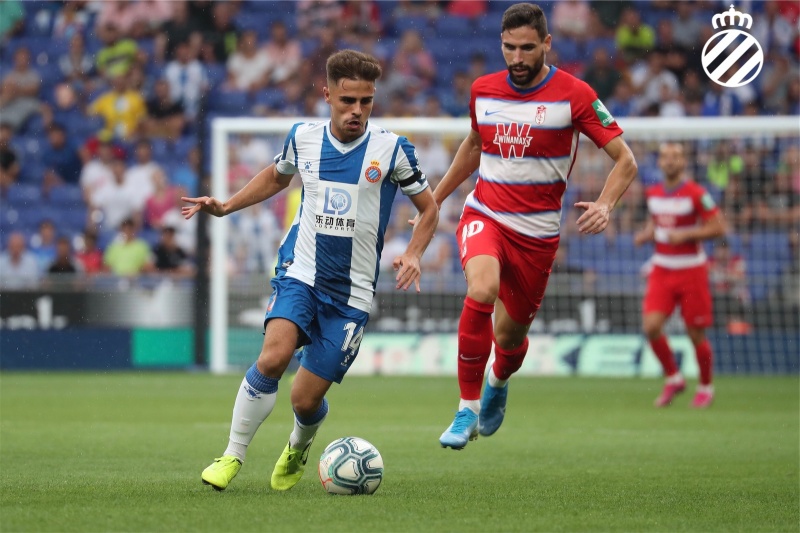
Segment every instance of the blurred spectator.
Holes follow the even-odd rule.
[[[703,27],[710,23],[701,21],[696,10],[697,4],[690,2],[679,1],[674,3],[675,7],[675,15],[672,19],[673,35],[674,41],[685,49],[690,50],[697,50],[698,45],[702,45],[701,38],[701,34]]]
[[[103,257],[105,266],[115,275],[119,276],[134,277],[152,270],[152,256],[150,248],[147,242],[137,236],[136,225],[133,219],[127,218],[122,221],[119,227],[119,234],[106,249]]]
[[[591,0],[589,4],[599,23],[595,25],[598,36],[614,36],[622,18],[624,11],[631,6],[631,1],[618,1],[610,2],[606,0]]]
[[[75,259],[80,265],[82,271],[87,274],[95,274],[104,271],[103,256],[103,252],[97,247],[97,234],[91,231],[85,231],[80,240],[80,245],[78,250],[75,254]]]
[[[173,210],[180,210],[180,198],[183,193],[183,189],[170,184],[165,173],[160,167],[153,171],[152,180],[154,186],[154,190],[146,200],[144,210],[144,222],[147,227],[158,229],[162,227],[164,216],[169,212]]]
[[[655,50],[659,51],[663,55],[665,67],[674,74],[679,80],[683,77],[687,69],[691,68],[699,70],[702,66],[700,57],[697,53],[693,57],[697,58],[694,64],[690,65],[689,60],[690,55],[686,49],[675,41],[673,23],[667,19],[662,19],[657,23],[656,33],[657,33]]]
[[[45,272],[56,256],[56,229],[53,221],[49,219],[44,219],[39,224],[37,232],[31,236],[30,243],[30,249],[31,253],[36,259],[38,266],[38,272]]]
[[[82,168],[82,163],[79,156],[78,147],[73,139],[68,137],[65,129],[60,123],[53,123],[47,129],[46,142],[41,144],[40,157],[45,166],[45,187],[48,188],[55,185],[64,184],[78,184]]]
[[[75,260],[73,256],[72,246],[69,238],[65,236],[60,236],[56,242],[56,251],[54,259],[50,264],[47,270],[47,274],[75,274],[82,271],[80,263]]]
[[[142,208],[141,201],[132,194],[131,188],[125,183],[125,176],[126,166],[124,161],[120,159],[113,159],[111,164],[114,180],[103,185],[93,196],[93,207],[99,210],[102,215],[102,221],[100,226],[104,232],[116,230],[124,220],[140,220]]]
[[[235,191],[241,189],[245,185],[253,178],[254,174],[250,168],[240,160],[239,153],[235,145],[230,144],[228,150],[228,176],[229,190]]]
[[[454,117],[468,116],[472,81],[467,73],[462,70],[458,70],[454,75],[452,83],[447,85],[444,92],[441,97],[442,102],[442,106],[447,113]]]
[[[172,18],[164,23],[155,38],[154,58],[156,63],[164,63],[175,58],[175,53],[179,43],[188,42],[191,50],[195,57],[199,54],[203,40],[201,26],[190,18],[187,0],[177,0],[172,3]]]
[[[602,47],[594,48],[593,55],[593,59],[589,64],[588,68],[584,71],[582,78],[588,84],[595,90],[599,98],[604,102],[613,94],[616,87],[622,77],[618,69],[613,66],[607,50]]]
[[[90,206],[94,206],[96,193],[107,184],[114,181],[114,177],[111,165],[114,155],[114,146],[107,140],[99,142],[96,153],[89,161],[85,163],[81,171],[79,182],[83,192],[85,203]]]
[[[674,118],[686,116],[686,112],[682,95],[680,92],[671,90],[667,84],[661,84],[661,97],[658,103],[659,107],[659,116],[666,118]]]
[[[137,59],[138,53],[138,47],[135,41],[122,35],[116,22],[110,22],[102,26],[98,34],[105,45],[96,53],[96,67],[101,76],[107,79],[127,74]],[[114,4],[110,2],[106,4]]]
[[[35,287],[40,277],[40,270],[35,256],[26,249],[25,235],[20,232],[12,232],[9,237],[6,251],[0,254],[0,286],[4,289],[18,289]]]
[[[254,175],[272,163],[272,160],[278,149],[272,147],[270,143],[264,138],[248,133],[238,135],[236,150],[238,157],[242,164],[249,168],[251,174]]]
[[[143,122],[143,134],[149,137],[164,138],[174,142],[180,137],[186,123],[185,110],[181,101],[173,102],[170,95],[170,87],[168,81],[160,77],[153,85],[152,97],[146,101],[147,115]]]
[[[744,259],[739,255],[733,253],[727,240],[723,239],[714,245],[713,252],[709,260],[709,279],[715,301],[715,307],[718,313],[722,315],[719,323],[724,323],[729,334],[740,334],[749,332],[750,327],[746,320],[749,313],[750,296],[746,279],[746,267]]]
[[[420,165],[424,169],[428,179],[432,179],[435,183],[443,177],[449,167],[452,156],[444,145],[440,136],[427,134],[414,135],[414,145],[416,148]]]
[[[591,15],[591,10],[588,3],[584,0],[563,0],[555,3],[552,13],[548,18],[548,27],[555,38],[560,39],[569,39],[581,42],[590,37]]]
[[[17,36],[22,33],[24,29],[25,13],[22,3],[18,0],[6,0],[0,3],[0,45],[4,45],[11,38]]]
[[[71,40],[74,35],[83,35],[89,24],[89,14],[84,8],[84,2],[73,0],[68,0],[63,2],[62,6],[55,18],[52,31],[52,36],[59,39]]]
[[[706,90],[704,83],[705,77],[701,78],[701,75],[695,70],[687,70],[682,79],[680,85],[680,92],[688,106],[689,103],[696,102],[702,104]]]
[[[765,180],[761,185],[760,194],[754,197],[756,226],[760,229],[771,231],[782,231],[796,234],[800,225],[800,197],[793,187],[793,177],[796,181],[798,177],[798,157],[800,157],[800,148],[796,145],[785,150],[781,158],[778,170],[773,177],[770,172],[762,174]]]
[[[789,21],[780,13],[780,2],[773,0],[769,0],[763,3],[764,8],[764,12],[754,17],[752,29],[748,30],[760,44],[765,54],[769,55],[771,52],[776,51],[781,54],[785,54],[789,51],[793,38],[796,34],[796,30]]]
[[[209,83],[205,67],[198,59],[189,42],[185,41],[178,44],[174,59],[168,63],[164,71],[164,77],[168,82],[170,89],[170,97],[173,102],[179,102],[183,105],[186,118],[191,121],[196,117],[199,107],[201,98],[208,88]]]
[[[622,13],[620,23],[617,29],[615,38],[617,47],[623,54],[626,60],[629,64],[644,57],[647,52],[653,50],[655,46],[655,32],[652,27],[642,22],[640,13],[637,7],[626,7]]]
[[[678,78],[670,71],[665,68],[664,56],[660,51],[653,50],[648,53],[646,61],[637,63],[631,70],[631,79],[635,92],[641,96],[640,107],[644,108],[649,105],[660,103],[664,93],[661,88],[665,86],[670,99],[678,93],[680,88]]]
[[[203,32],[202,56],[206,64],[213,63],[218,63],[225,64],[231,54],[235,52],[237,48],[238,38],[240,31],[233,20],[234,8],[231,2],[215,2],[213,6],[213,26],[210,30]]]
[[[800,78],[796,77],[790,81],[787,90],[788,113],[787,114],[795,116],[800,115]]]
[[[741,114],[743,107],[742,103],[734,92],[716,83],[712,82],[707,85],[707,90],[703,100],[702,113],[703,116],[735,116]]]
[[[16,133],[30,117],[38,112],[41,103],[38,97],[41,81],[41,77],[30,65],[30,52],[24,45],[15,50],[13,57],[13,69],[5,74],[0,85],[0,123],[8,124]]]
[[[110,22],[117,26],[121,34],[127,37],[140,38],[150,35],[153,29],[172,17],[172,10],[171,3],[167,0],[118,0],[111,2],[102,2],[100,11],[97,17],[96,24],[97,29],[105,28]]]
[[[194,266],[190,263],[188,254],[177,244],[175,236],[175,228],[171,226],[164,226],[161,230],[159,242],[153,247],[154,265],[155,270],[160,273],[167,273],[176,277],[188,277],[194,274]]]
[[[402,29],[404,20],[410,17],[418,18],[419,17],[426,17],[431,21],[439,18],[442,14],[442,2],[434,0],[399,0],[391,13],[392,23],[396,31]]]
[[[321,39],[324,29],[340,23],[341,17],[342,7],[337,0],[298,0],[295,5],[295,9],[297,25],[297,34],[309,38]]]
[[[634,95],[633,89],[630,82],[626,79],[622,79],[616,86],[611,97],[605,104],[612,116],[619,118],[623,117],[634,116],[638,107],[637,99]]]
[[[709,160],[706,166],[706,182],[711,190],[712,195],[714,190],[720,192],[724,192],[730,183],[735,180],[740,176],[744,166],[742,157],[737,154],[732,152],[731,143],[724,141],[719,141],[715,145]],[[724,212],[730,212],[728,209]]]
[[[86,115],[83,109],[77,93],[74,87],[67,83],[57,83],[53,89],[52,99],[52,103],[43,103],[41,107],[42,117],[43,122],[47,127],[54,122],[58,122],[64,125],[70,124],[74,127],[76,124],[86,122]],[[77,134],[77,131],[68,131],[70,135]]]
[[[800,79],[800,73],[795,62],[791,61],[787,54],[771,52],[767,56],[763,70],[755,80],[760,86],[764,110],[769,114],[784,115],[791,114],[790,108],[789,89],[792,81]]]
[[[0,189],[5,189],[17,182],[20,170],[20,158],[10,143],[13,136],[13,132],[11,126],[0,122]]]
[[[475,52],[470,57],[468,67],[468,74],[471,81],[473,81],[487,73],[487,68],[485,55],[481,52]]]
[[[258,35],[255,30],[247,30],[242,33],[237,51],[230,56],[227,62],[228,79],[226,83],[226,88],[234,90],[253,92],[260,90],[268,86],[271,66],[269,59],[264,51],[258,47]]]
[[[236,236],[232,239],[233,253],[243,272],[268,272],[272,274],[277,258],[277,250],[282,234],[280,222],[270,208],[265,203],[259,203],[233,214],[232,223],[236,229],[231,234]]]
[[[187,155],[187,159],[179,164],[172,173],[170,180],[172,184],[185,190],[189,196],[197,196],[199,193],[199,188],[201,172],[200,168],[201,162],[201,154],[198,146],[193,146],[189,151]]]
[[[141,124],[147,115],[146,107],[142,94],[130,87],[129,74],[122,74],[111,77],[111,88],[102,94],[88,106],[87,114],[101,116],[105,122],[105,127],[98,135],[123,140],[131,140],[137,136]]]
[[[270,84],[283,84],[295,75],[303,59],[300,43],[296,38],[290,37],[288,30],[283,22],[275,21],[271,26],[269,39],[262,47],[263,52],[267,59],[270,66]]]
[[[155,186],[153,182],[153,175],[157,172],[162,170],[160,165],[152,159],[152,147],[149,140],[139,140],[136,144],[134,154],[135,162],[126,169],[124,179],[126,187],[130,192],[131,197],[136,201],[141,209],[143,209],[147,198],[151,196],[155,190]]]
[[[342,33],[346,38],[354,38],[361,34],[369,33],[374,34],[381,35],[383,31],[381,17],[381,11],[378,4],[375,0],[346,0],[342,3],[341,12],[338,18],[338,24],[341,24]]]
[[[318,36],[317,45],[309,54],[302,66],[306,67],[310,76],[305,76],[305,72],[301,71],[300,78],[306,80],[312,80],[312,86],[317,86],[317,80],[324,85],[323,81],[325,78],[327,58],[334,53],[339,50],[339,27],[333,23],[317,31]]]
[[[91,91],[95,84],[91,77],[94,67],[94,61],[92,55],[86,51],[84,38],[82,33],[76,32],[69,38],[69,49],[58,58],[58,64],[62,77],[63,81],[70,83],[77,92],[85,94]]]
[[[392,90],[403,90],[407,93],[415,94],[419,91],[428,90],[435,82],[436,72],[435,61],[432,54],[425,47],[422,37],[419,32],[413,29],[408,29],[403,32],[401,39],[392,61],[388,82]]]
[[[487,13],[488,9],[488,0],[451,0],[447,2],[446,12],[448,16],[466,17],[472,19],[477,19]]]

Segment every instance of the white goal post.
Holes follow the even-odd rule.
[[[800,133],[798,116],[778,117],[670,118],[624,118],[617,120],[624,131],[625,141],[643,140],[641,141],[756,138],[763,136],[776,138],[797,137]],[[229,370],[228,352],[229,304],[228,253],[229,225],[227,218],[213,218],[211,223],[210,312],[210,370],[214,373],[223,373]],[[285,136],[295,123],[303,121],[319,121],[321,118],[215,118],[212,122],[211,168],[212,174],[211,194],[218,199],[227,199],[230,195],[228,184],[229,150],[231,136],[238,134],[271,135]],[[465,137],[470,130],[470,121],[465,118],[421,118],[374,118],[373,122],[391,131],[404,135],[423,134]],[[259,348],[254,346],[252,350],[254,358]]]

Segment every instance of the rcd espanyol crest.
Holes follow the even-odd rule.
[[[730,28],[716,33],[707,41],[702,51],[702,63],[704,70],[710,79],[720,85],[727,87],[739,87],[750,83],[759,73],[763,67],[764,57],[763,51],[757,40],[751,35],[741,29]],[[740,28],[750,29],[753,22],[752,17],[748,14],[737,11],[732,4],[728,11],[716,14],[712,18],[712,25],[714,29],[736,25]]]

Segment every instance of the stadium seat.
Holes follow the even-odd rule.
[[[49,192],[48,199],[49,204],[53,206],[74,207],[85,207],[82,190],[78,185],[64,185],[52,188]]]
[[[9,204],[15,207],[28,207],[40,205],[39,204],[42,198],[40,186],[16,183],[10,186],[7,193],[7,200]]]
[[[206,66],[206,71],[209,83],[210,89],[213,90],[219,87],[227,78],[227,70],[225,64],[210,64]]]
[[[244,91],[231,90],[221,91],[212,91],[209,97],[209,106],[211,110],[229,116],[243,116],[248,115],[252,106],[251,98],[249,93]]]
[[[452,16],[441,16],[436,20],[434,25],[436,33],[439,37],[452,37],[464,39],[468,39],[476,32],[470,19],[464,17]]]

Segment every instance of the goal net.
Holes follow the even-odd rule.
[[[639,174],[612,215],[611,224],[603,234],[585,237],[577,232],[575,202],[597,199],[613,162],[583,135],[563,203],[561,245],[544,301],[531,331],[533,335],[585,337],[607,335],[635,337],[640,332],[641,304],[651,246],[634,246],[633,235],[648,219],[643,190],[662,179],[655,161],[661,140],[682,140],[687,154],[689,176],[706,187],[723,210],[729,229],[725,238],[706,243],[715,310],[714,337],[717,341],[718,367],[729,372],[785,372],[797,365],[800,298],[798,255],[800,199],[800,135],[796,117],[751,117],[743,118],[619,119],[639,166]],[[252,364],[260,349],[266,306],[278,245],[299,204],[300,181],[297,176],[288,190],[264,203],[211,222],[211,371],[222,372]],[[455,230],[465,196],[474,187],[474,176],[444,203],[436,236],[423,259],[422,293],[395,291],[390,260],[406,247],[410,229],[406,221],[414,215],[411,202],[398,193],[382,259],[381,274],[370,320],[369,333],[454,335],[466,288],[458,257]],[[215,118],[212,123],[212,195],[227,199],[278,153],[290,126],[304,119]],[[437,118],[374,118],[373,123],[410,138],[418,150],[421,166],[434,186],[442,177],[469,128],[468,119]],[[685,331],[678,311],[667,324],[667,334],[680,335]]]

